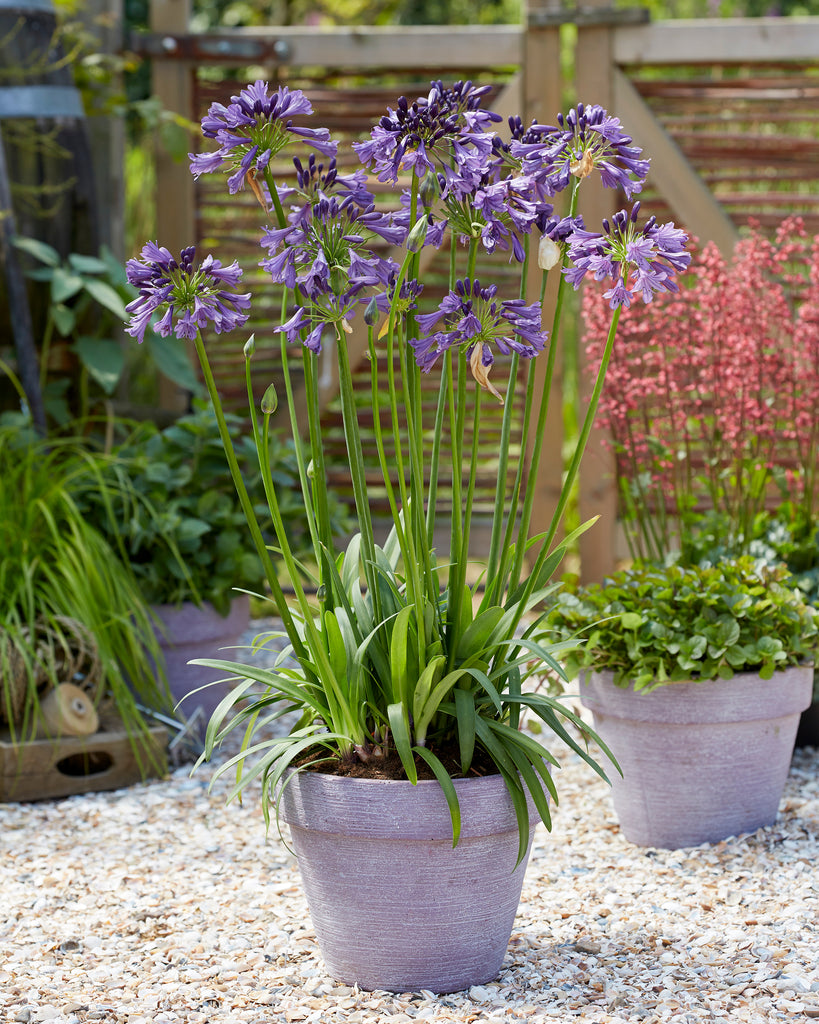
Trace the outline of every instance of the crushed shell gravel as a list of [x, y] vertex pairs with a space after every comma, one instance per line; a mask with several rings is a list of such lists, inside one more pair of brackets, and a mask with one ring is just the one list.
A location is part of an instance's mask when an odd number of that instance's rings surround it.
[[[273, 830], [267, 840], [258, 800], [225, 806], [228, 783], [219, 780], [209, 794], [210, 765], [190, 777], [190, 764], [176, 768], [166, 777], [117, 791], [31, 804], [0, 804], [0, 1015], [7, 1022], [162, 1024], [321, 1022], [525, 1022], [581, 1020], [591, 1022], [760, 1022], [819, 1018], [819, 750], [797, 750], [776, 825], [723, 842], [674, 852], [634, 847], [620, 836], [605, 784], [571, 754], [563, 757], [558, 782], [560, 798], [551, 835], [539, 826], [505, 965], [496, 982], [455, 994], [365, 992], [335, 983], [323, 970], [294, 859]], [[362, 927], [377, 928], [377, 908], [362, 908]]]

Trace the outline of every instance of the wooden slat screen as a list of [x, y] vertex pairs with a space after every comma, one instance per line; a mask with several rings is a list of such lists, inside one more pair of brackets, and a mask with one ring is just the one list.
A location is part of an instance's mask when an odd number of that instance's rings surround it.
[[[819, 70], [816, 65], [792, 64], [735, 68], [727, 65], [695, 66], [625, 68], [632, 83], [739, 228], [753, 219], [766, 229], [774, 228], [786, 215], [802, 215], [810, 232], [819, 232]], [[643, 197], [645, 211], [655, 213], [661, 221], [676, 218], [649, 178]]]

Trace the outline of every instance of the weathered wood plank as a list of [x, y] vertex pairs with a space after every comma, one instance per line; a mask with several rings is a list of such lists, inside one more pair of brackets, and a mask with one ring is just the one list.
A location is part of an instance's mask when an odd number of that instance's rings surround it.
[[819, 18], [782, 17], [748, 19], [716, 19], [661, 21], [638, 27], [619, 27], [614, 30], [613, 57], [617, 65], [649, 64], [728, 63], [774, 63], [782, 61], [815, 61], [819, 50]]
[[[582, 578], [585, 582], [598, 581], [614, 569], [615, 532], [617, 517], [617, 492], [614, 457], [607, 443], [607, 433], [596, 424], [591, 431], [579, 476], [578, 509], [581, 523], [599, 515], [599, 521], [580, 538], [579, 546]], [[615, 67], [612, 61], [612, 47], [615, 34], [611, 28], [585, 28], [579, 27], [575, 65], [576, 91], [577, 98], [588, 104], [599, 104], [621, 118], [629, 131], [633, 128], [617, 104], [612, 76]], [[603, 218], [611, 216], [618, 206], [618, 195], [614, 190], [600, 188], [598, 175], [589, 178], [588, 186], [579, 190], [580, 209], [587, 227], [598, 231]], [[578, 354], [580, 378], [580, 414], [586, 416], [595, 372], [587, 364], [584, 348], [581, 342]], [[603, 7], [603, 0], [592, 0], [592, 6]]]
[[185, 27], [175, 26], [162, 29], [152, 23], [153, 35], [132, 38], [132, 47], [149, 56], [160, 56], [170, 63], [236, 63], [238, 59], [273, 65], [401, 69], [506, 67], [520, 65], [523, 45], [523, 30], [519, 25], [458, 26], [456, 30], [442, 31], [440, 26], [372, 27], [323, 27], [284, 26], [222, 30], [218, 33], [188, 35]]

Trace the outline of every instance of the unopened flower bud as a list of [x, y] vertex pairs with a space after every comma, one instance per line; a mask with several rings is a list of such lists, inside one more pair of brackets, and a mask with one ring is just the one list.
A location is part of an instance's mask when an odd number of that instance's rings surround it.
[[278, 404], [278, 399], [275, 384], [271, 382], [264, 394], [261, 401], [261, 410], [264, 415], [272, 415], [276, 411]]
[[434, 172], [430, 171], [425, 176], [421, 183], [419, 190], [419, 197], [423, 206], [427, 210], [431, 208], [438, 196], [439, 190], [437, 176]]
[[306, 474], [309, 479], [313, 479], [315, 474], [314, 468], [314, 464], [313, 460], [310, 460], [306, 468]]
[[248, 338], [243, 350], [245, 359], [251, 358], [255, 352], [255, 333]]
[[538, 247], [538, 265], [541, 270], [548, 271], [555, 267], [560, 262], [561, 256], [560, 246], [549, 236], [544, 234], [540, 239]]
[[368, 326], [373, 326], [379, 321], [380, 313], [377, 302], [376, 296], [372, 296], [366, 308], [363, 316], [365, 324]]
[[416, 253], [423, 247], [426, 238], [428, 223], [428, 217], [425, 213], [414, 225], [407, 238], [406, 247], [409, 252]]

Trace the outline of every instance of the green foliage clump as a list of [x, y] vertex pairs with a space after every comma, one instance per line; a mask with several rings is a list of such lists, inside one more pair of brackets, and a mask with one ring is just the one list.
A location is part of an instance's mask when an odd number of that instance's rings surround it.
[[[221, 614], [227, 615], [237, 588], [257, 592], [263, 588], [264, 572], [251, 540], [225, 456], [213, 408], [200, 402], [194, 411], [161, 430], [152, 422], [140, 423], [112, 452], [107, 471], [109, 490], [116, 494], [112, 508], [106, 494], [86, 500], [88, 515], [129, 562], [150, 605], [210, 602]], [[292, 444], [271, 444], [272, 476], [294, 548], [302, 551], [307, 541], [307, 524], [298, 486], [298, 472]], [[243, 431], [241, 419], [232, 415], [228, 424], [243, 475], [261, 520], [266, 520], [266, 508], [255, 444]]]
[[[170, 708], [170, 698], [156, 669], [160, 654], [147, 607], [131, 572], [82, 510], [82, 494], [106, 494], [102, 461], [75, 439], [34, 439], [31, 433], [8, 427], [0, 429], [0, 678], [0, 714], [23, 736], [35, 734], [41, 686], [79, 680], [64, 677], [64, 666], [77, 636], [90, 638], [98, 654], [102, 685], [95, 698], [111, 697], [129, 733], [145, 728], [136, 701], [164, 710]], [[43, 634], [53, 638], [49, 646], [39, 642]], [[22, 699], [18, 689], [22, 680]]]
[[787, 584], [788, 572], [784, 567], [760, 567], [750, 556], [721, 562], [718, 566], [654, 566], [642, 563], [614, 574], [603, 583], [560, 594], [545, 623], [563, 640], [580, 636], [587, 642], [569, 652], [565, 663], [570, 678], [585, 670], [612, 670], [616, 684], [647, 692], [665, 683], [688, 680], [729, 679], [738, 671], [754, 671], [770, 679], [776, 670], [814, 658], [819, 611], [804, 604], [799, 593]]

